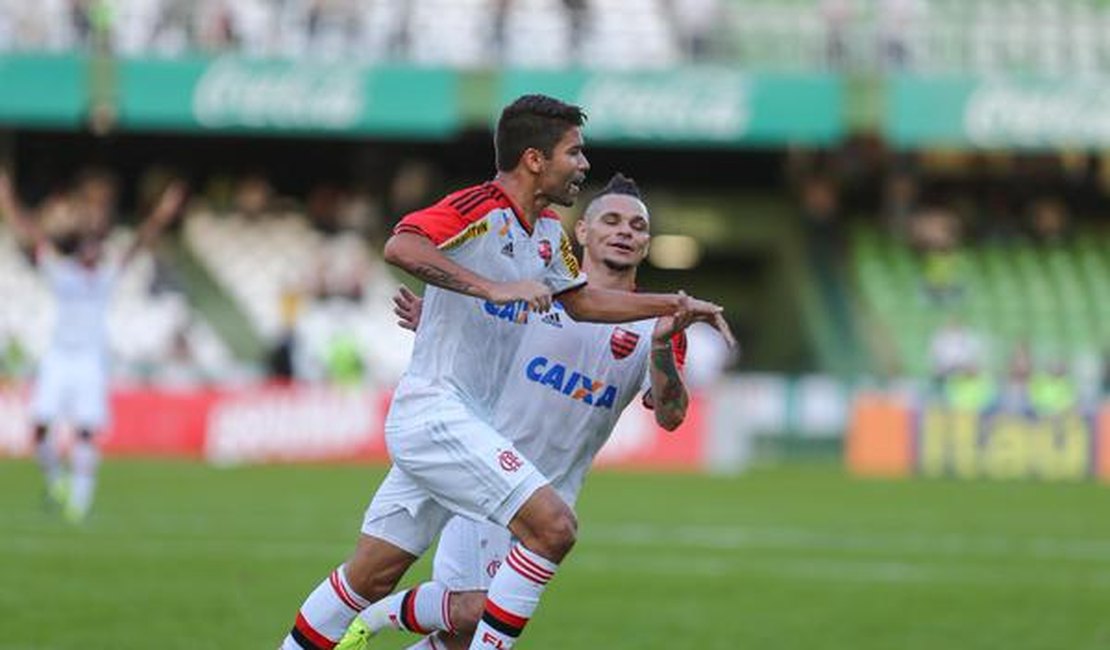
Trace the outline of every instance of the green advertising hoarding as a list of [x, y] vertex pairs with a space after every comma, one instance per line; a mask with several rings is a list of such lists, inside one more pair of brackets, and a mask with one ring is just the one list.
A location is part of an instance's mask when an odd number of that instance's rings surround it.
[[85, 116], [88, 104], [87, 82], [89, 62], [76, 56], [68, 55], [30, 55], [0, 56], [0, 123], [30, 126], [57, 127], [72, 127], [81, 123]]
[[1033, 149], [1082, 148], [1100, 148], [1110, 145], [1110, 84], [1098, 79], [973, 78], [960, 76], [934, 77], [907, 76], [892, 79], [889, 86], [884, 130], [889, 138], [898, 146], [965, 146], [987, 148], [1029, 148]]
[[377, 67], [338, 63], [262, 60], [227, 57], [218, 59], [128, 60], [120, 63], [120, 122], [128, 129], [207, 130], [226, 132], [294, 132], [312, 134], [419, 136], [443, 136], [454, 132], [459, 126], [458, 103], [458, 75], [451, 70]]
[[544, 93], [583, 106], [589, 117], [586, 134], [590, 140], [619, 143], [724, 145], [797, 143], [826, 144], [837, 141], [844, 133], [844, 105], [841, 79], [825, 74], [750, 74], [726, 68], [690, 68], [659, 72], [511, 71], [502, 76], [500, 97], [504, 104], [525, 93]]

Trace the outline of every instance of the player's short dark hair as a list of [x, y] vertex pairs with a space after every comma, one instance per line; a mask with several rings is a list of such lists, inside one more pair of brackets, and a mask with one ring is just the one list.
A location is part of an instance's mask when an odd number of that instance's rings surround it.
[[603, 188], [595, 195], [594, 200], [598, 199], [604, 196], [613, 194], [630, 196], [642, 201], [643, 197], [639, 188], [634, 179], [626, 176], [620, 172], [616, 172], [610, 179], [604, 188]]
[[503, 109], [497, 124], [495, 138], [495, 150], [496, 166], [499, 171], [510, 171], [514, 169], [527, 149], [534, 148], [542, 152], [547, 157], [551, 157], [556, 144], [570, 128], [582, 126], [587, 118], [581, 107], [566, 103], [556, 98], [540, 94], [522, 95]]

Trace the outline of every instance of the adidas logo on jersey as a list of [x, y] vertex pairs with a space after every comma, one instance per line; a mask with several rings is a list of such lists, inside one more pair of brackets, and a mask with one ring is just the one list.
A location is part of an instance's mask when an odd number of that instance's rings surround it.
[[499, 319], [519, 324], [526, 324], [528, 320], [529, 305], [524, 301], [517, 301], [501, 305], [488, 301], [484, 301], [483, 306], [486, 313]]
[[510, 258], [514, 258], [514, 253], [513, 242], [509, 241], [500, 250], [501, 254], [506, 256]]
[[612, 409], [617, 396], [617, 386], [607, 385], [600, 381], [595, 381], [576, 371], [570, 371], [569, 376], [566, 366], [553, 362], [541, 355], [530, 360], [525, 369], [525, 375], [529, 380], [551, 388], [570, 398], [598, 408]]
[[556, 327], [561, 328], [563, 327], [559, 314], [554, 311], [551, 311], [543, 316], [541, 319], [543, 323]]

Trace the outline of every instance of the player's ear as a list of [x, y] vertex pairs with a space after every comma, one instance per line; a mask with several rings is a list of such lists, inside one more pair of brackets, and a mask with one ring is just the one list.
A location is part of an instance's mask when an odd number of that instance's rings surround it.
[[582, 247], [586, 247], [587, 237], [587, 217], [584, 215], [576, 221], [574, 229], [577, 243]]
[[521, 164], [530, 172], [534, 174], [538, 174], [542, 172], [546, 163], [546, 156], [538, 148], [529, 147], [524, 150], [521, 157]]

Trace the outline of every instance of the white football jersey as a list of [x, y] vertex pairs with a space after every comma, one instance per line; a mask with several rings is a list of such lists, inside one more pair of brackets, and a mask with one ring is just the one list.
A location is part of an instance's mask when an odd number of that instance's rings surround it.
[[[528, 322], [528, 305], [523, 302], [500, 305], [429, 285], [426, 291], [410, 364], [394, 393], [391, 417], [420, 417], [433, 400], [446, 394], [457, 398], [485, 421], [492, 421], [492, 410]], [[409, 214], [400, 221], [394, 232], [415, 232], [430, 238], [448, 258], [474, 272], [495, 281], [541, 280], [557, 293], [583, 285], [587, 281], [581, 273], [557, 214], [546, 210], [530, 229], [510, 197], [493, 181], [453, 193], [431, 207]]]
[[[618, 324], [574, 322], [557, 302], [549, 314], [530, 314], [529, 323], [495, 410], [494, 427], [515, 445], [547, 478], [568, 504], [574, 504], [586, 474], [595, 456], [608, 439], [624, 408], [641, 392], [650, 388], [649, 360], [654, 319]], [[678, 367], [683, 367], [685, 353], [685, 336], [679, 333], [672, 344]]]
[[52, 342], [53, 349], [66, 352], [92, 352], [106, 354], [108, 347], [107, 313], [120, 269], [116, 264], [103, 263], [93, 268], [88, 268], [67, 257], [51, 257], [43, 260], [43, 270], [57, 306], [57, 315]]

